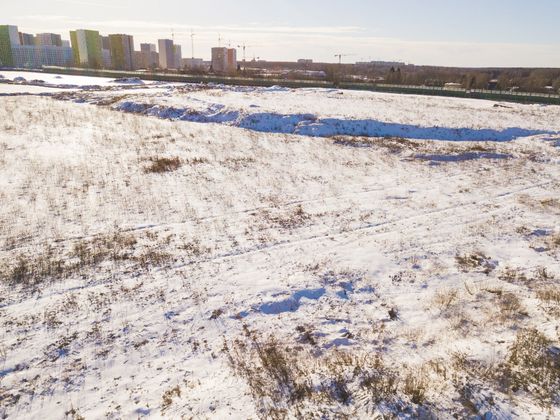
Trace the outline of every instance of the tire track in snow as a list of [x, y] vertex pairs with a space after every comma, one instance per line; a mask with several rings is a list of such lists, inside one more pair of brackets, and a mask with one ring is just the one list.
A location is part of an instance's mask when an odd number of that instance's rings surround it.
[[[281, 241], [274, 243], [252, 247], [235, 251], [218, 254], [209, 258], [193, 260], [178, 264], [161, 267], [153, 271], [158, 272], [171, 269], [179, 270], [194, 264], [217, 262], [246, 257], [266, 252], [298, 246], [309, 243], [327, 240], [335, 240], [363, 232], [369, 237], [394, 233], [397, 229], [381, 232], [374, 232], [374, 230], [390, 226], [395, 226], [401, 223], [419, 219], [425, 219], [429, 217], [455, 211], [459, 208], [474, 208], [494, 202], [498, 199], [504, 198], [514, 194], [544, 187], [556, 181], [548, 181], [540, 183], [529, 185], [492, 195], [482, 201], [475, 202], [471, 200], [434, 210], [411, 215], [403, 218], [396, 218], [382, 222], [369, 224], [348, 230], [339, 229], [332, 232], [312, 235], [301, 239]], [[64, 294], [70, 291], [79, 291], [107, 285], [114, 280], [114, 272], [109, 279], [89, 283], [85, 285], [73, 287], [38, 297], [37, 301]], [[0, 305], [0, 309], [13, 308], [15, 304]], [[349, 238], [348, 244], [364, 238]]]

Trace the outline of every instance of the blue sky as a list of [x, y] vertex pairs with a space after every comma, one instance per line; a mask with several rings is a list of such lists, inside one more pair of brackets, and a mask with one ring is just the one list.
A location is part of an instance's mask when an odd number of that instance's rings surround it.
[[318, 61], [335, 61], [334, 54], [345, 53], [347, 62], [367, 60], [397, 60], [421, 64], [460, 66], [547, 66], [560, 67], [560, 1], [556, 0], [484, 0], [361, 0], [284, 0], [276, 2], [261, 0], [162, 0], [29, 0], [2, 4], [1, 23], [17, 24], [25, 32], [56, 31], [68, 38], [68, 30], [77, 28], [98, 29], [105, 33], [129, 33], [135, 36], [135, 42], [155, 42], [157, 38], [170, 37], [173, 28], [177, 42], [183, 45], [183, 56], [191, 56], [190, 30], [195, 31], [195, 56], [209, 58], [210, 47], [218, 44], [218, 33], [223, 38], [222, 45], [247, 45], [247, 58], [259, 57], [269, 60], [294, 60], [298, 58], [312, 58]]

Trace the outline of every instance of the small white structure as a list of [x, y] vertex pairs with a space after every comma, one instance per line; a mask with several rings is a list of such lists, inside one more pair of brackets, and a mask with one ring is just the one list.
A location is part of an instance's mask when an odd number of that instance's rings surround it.
[[462, 90], [463, 88], [462, 84], [458, 83], [445, 83], [444, 88], [444, 90]]
[[182, 59], [182, 66], [183, 68], [192, 69], [196, 69], [201, 70], [199, 69], [204, 69], [205, 65], [204, 60], [201, 58], [184, 58], [186, 59]]

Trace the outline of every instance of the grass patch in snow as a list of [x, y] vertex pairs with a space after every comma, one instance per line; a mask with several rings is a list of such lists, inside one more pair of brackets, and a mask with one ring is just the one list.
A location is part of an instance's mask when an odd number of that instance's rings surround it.
[[381, 138], [371, 137], [360, 137], [336, 136], [333, 139], [335, 145], [359, 148], [367, 148], [376, 147], [385, 149], [392, 153], [399, 153], [404, 150], [416, 150], [420, 149], [424, 146], [416, 141], [399, 137], [385, 137]]
[[173, 172], [179, 169], [182, 165], [181, 160], [177, 157], [168, 158], [166, 157], [155, 157], [149, 159], [150, 165], [143, 170], [147, 173], [162, 174], [162, 173]]
[[458, 255], [455, 258], [457, 265], [463, 272], [466, 272], [478, 270], [482, 270], [486, 274], [491, 273], [495, 268], [495, 266], [489, 257], [484, 254], [480, 252], [475, 252], [470, 254]]
[[502, 367], [501, 384], [510, 391], [515, 393], [523, 391], [530, 395], [544, 407], [560, 404], [560, 349], [552, 346], [552, 341], [536, 329], [526, 329], [519, 332], [509, 351], [506, 361]]
[[537, 291], [537, 297], [541, 300], [545, 302], [552, 303], [560, 305], [560, 287], [556, 286], [552, 286], [544, 288]]
[[539, 300], [544, 311], [549, 315], [555, 318], [560, 318], [560, 287], [557, 285], [551, 285], [549, 286], [544, 286], [536, 291], [536, 295]]
[[560, 234], [556, 234], [548, 238], [547, 243], [547, 244], [551, 250], [560, 250]]
[[301, 418], [317, 416], [321, 418], [352, 418], [357, 412], [357, 407], [370, 414], [382, 412], [387, 413], [403, 412], [413, 416], [427, 413], [428, 394], [433, 390], [429, 372], [423, 368], [418, 369], [408, 368], [397, 370], [390, 367], [384, 363], [380, 353], [366, 353], [334, 349], [325, 353], [314, 353], [299, 345], [289, 346], [271, 336], [266, 339], [245, 327], [245, 337], [229, 342], [224, 342], [224, 350], [232, 368], [237, 375], [245, 380], [258, 409], [259, 417], [269, 419]]
[[126, 262], [133, 264], [138, 264], [144, 269], [154, 266], [162, 266], [169, 263], [173, 259], [172, 255], [153, 244], [137, 252], [137, 240], [135, 236], [129, 233], [117, 231], [111, 234], [81, 239], [75, 242], [69, 250], [48, 245], [38, 252], [34, 251], [22, 252], [16, 255], [12, 263], [6, 263], [0, 266], [0, 281], [12, 285], [18, 285], [26, 287], [33, 287], [45, 282], [60, 280], [99, 266], [107, 262], [119, 263]]

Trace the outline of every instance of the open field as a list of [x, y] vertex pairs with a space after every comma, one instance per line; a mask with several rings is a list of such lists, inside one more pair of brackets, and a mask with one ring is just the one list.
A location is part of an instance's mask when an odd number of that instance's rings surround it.
[[560, 107], [310, 89], [295, 90], [164, 84], [41, 91], [44, 95], [0, 96], [0, 418], [363, 418], [557, 418], [560, 408]]

